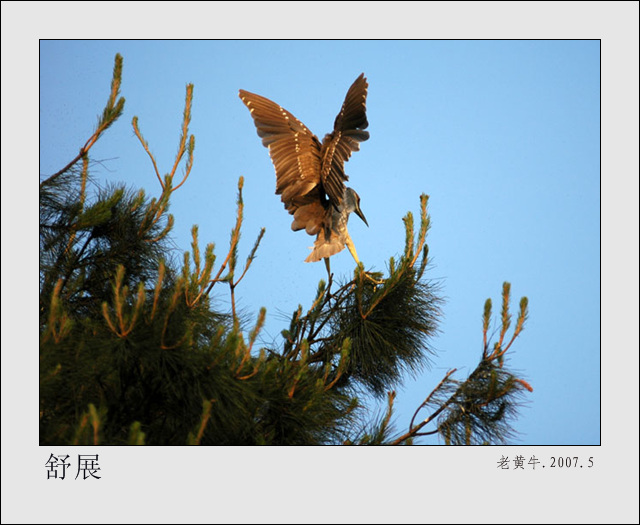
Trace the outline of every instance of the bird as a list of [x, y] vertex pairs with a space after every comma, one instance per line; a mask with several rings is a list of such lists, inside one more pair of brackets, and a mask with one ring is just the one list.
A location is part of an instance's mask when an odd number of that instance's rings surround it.
[[341, 109], [335, 119], [333, 131], [325, 135], [322, 142], [299, 120], [291, 113], [276, 103], [262, 96], [240, 89], [239, 97], [249, 110], [263, 145], [267, 147], [276, 173], [276, 194], [280, 196], [285, 208], [293, 217], [291, 227], [293, 231], [305, 230], [308, 235], [316, 235], [316, 239], [305, 262], [324, 261], [330, 276], [329, 258], [347, 247], [356, 263], [360, 263], [355, 247], [347, 228], [348, 217], [353, 212], [369, 226], [360, 206], [360, 198], [356, 191], [344, 184], [349, 179], [344, 170], [344, 164], [354, 152], [359, 151], [360, 143], [369, 139], [366, 103], [368, 84], [363, 72], [350, 86]]

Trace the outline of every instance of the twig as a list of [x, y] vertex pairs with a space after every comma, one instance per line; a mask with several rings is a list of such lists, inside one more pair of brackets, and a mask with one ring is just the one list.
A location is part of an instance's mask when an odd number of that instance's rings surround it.
[[[441, 388], [444, 383], [451, 375], [457, 371], [457, 369], [451, 369], [445, 376], [418, 409], [412, 418], [409, 431], [392, 442], [391, 445], [397, 445], [408, 439], [417, 435], [422, 428], [432, 421], [452, 402], [456, 395], [455, 393], [432, 414], [419, 424], [413, 428], [413, 423], [417, 414], [427, 403], [434, 394]], [[437, 433], [436, 429], [433, 433]]]

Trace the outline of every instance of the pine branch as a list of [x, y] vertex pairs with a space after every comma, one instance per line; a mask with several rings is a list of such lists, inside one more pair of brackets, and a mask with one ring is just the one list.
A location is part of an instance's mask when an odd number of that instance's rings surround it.
[[414, 427], [414, 422], [417, 415], [423, 408], [430, 406], [433, 402], [435, 397], [441, 394], [450, 380], [450, 376], [455, 373], [458, 369], [451, 369], [440, 382], [432, 391], [414, 413], [409, 426], [409, 431], [396, 439], [389, 444], [394, 445], [404, 444], [407, 440], [430, 433], [420, 433], [421, 429], [436, 419], [439, 414], [445, 410], [453, 400], [453, 397], [440, 404], [437, 409], [420, 423]]
[[[511, 318], [509, 312], [510, 284], [505, 282], [503, 288], [500, 340], [496, 343], [493, 353], [488, 352], [487, 332], [489, 327], [491, 315], [491, 299], [485, 302], [482, 320], [483, 344], [482, 359], [476, 368], [464, 382], [452, 381], [450, 377], [456, 369], [450, 371], [419, 407], [416, 411], [409, 426], [409, 431], [395, 440], [392, 444], [400, 444], [410, 438], [438, 433], [442, 435], [447, 443], [462, 444], [470, 444], [474, 442], [500, 442], [513, 433], [509, 421], [515, 417], [519, 397], [523, 390], [533, 391], [532, 387], [524, 380], [518, 378], [503, 368], [505, 354], [517, 337], [522, 332], [527, 315], [527, 297], [521, 298], [519, 315], [514, 332], [508, 344], [502, 349], [504, 338], [509, 328]], [[432, 406], [434, 411], [416, 427], [412, 426], [419, 411]], [[433, 422], [438, 418], [437, 429], [426, 433], [419, 431], [427, 424]], [[450, 392], [452, 386], [456, 386], [455, 391]], [[447, 394], [446, 400], [442, 394]]]
[[78, 155], [63, 168], [40, 183], [40, 187], [50, 184], [62, 174], [66, 172], [81, 159], [86, 156], [91, 148], [105, 131], [121, 116], [124, 109], [125, 99], [122, 97], [118, 98], [122, 77], [122, 70], [123, 60], [121, 54], [116, 54], [110, 93], [108, 100], [94, 132], [79, 151]]

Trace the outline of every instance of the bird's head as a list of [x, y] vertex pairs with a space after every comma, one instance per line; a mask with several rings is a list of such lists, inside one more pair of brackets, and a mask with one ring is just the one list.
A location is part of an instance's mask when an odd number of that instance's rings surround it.
[[360, 198], [356, 191], [351, 188], [347, 187], [345, 190], [345, 209], [348, 213], [355, 212], [362, 220], [368, 227], [368, 223], [360, 207]]

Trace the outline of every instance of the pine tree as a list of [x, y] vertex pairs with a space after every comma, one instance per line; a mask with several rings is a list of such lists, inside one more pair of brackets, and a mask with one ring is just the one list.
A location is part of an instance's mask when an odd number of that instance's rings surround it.
[[[427, 233], [430, 226], [427, 195], [421, 195], [418, 230], [411, 211], [404, 218], [406, 237], [402, 256], [390, 259], [386, 274], [367, 275], [360, 264], [347, 282], [320, 281], [311, 308], [294, 311], [279, 347], [257, 349], [256, 344], [267, 313], [263, 307], [255, 320], [242, 319], [236, 310], [236, 290], [250, 268], [265, 230], [261, 230], [244, 264], [239, 261], [238, 250], [243, 219], [242, 178], [238, 182], [237, 214], [228, 250], [218, 267], [213, 243], [200, 250], [197, 225], [192, 228], [192, 248], [179, 260], [167, 239], [174, 222], [168, 211], [172, 194], [186, 183], [193, 165], [194, 138], [189, 132], [194, 85], [188, 85], [178, 150], [172, 169], [163, 177], [134, 117], [131, 126], [148, 155], [161, 188], [156, 199], [118, 184], [101, 189], [90, 177], [90, 148], [121, 115], [126, 101], [120, 95], [123, 59], [117, 54], [109, 98], [93, 133], [69, 165], [40, 182], [40, 444], [94, 444], [219, 445], [412, 444], [415, 437], [438, 434], [447, 444], [504, 443], [513, 433], [512, 425], [523, 392], [532, 388], [504, 367], [506, 354], [523, 329], [527, 316], [527, 299], [523, 297], [511, 337], [506, 337], [511, 324], [509, 283], [504, 283], [498, 342], [491, 344], [488, 336], [492, 315], [491, 300], [486, 301], [483, 318], [483, 351], [476, 369], [465, 379], [454, 379], [455, 370], [450, 370], [418, 408], [406, 433], [396, 432], [392, 425], [395, 389], [407, 374], [416, 374], [428, 366], [433, 353], [429, 343], [437, 331], [442, 305], [438, 286], [424, 277], [428, 261]], [[216, 285], [229, 287], [231, 312], [214, 310], [209, 296]], [[388, 397], [386, 413], [372, 417], [361, 399]], [[180, 181], [173, 183], [179, 166], [184, 166]], [[421, 422], [414, 422], [421, 411], [427, 411]]]

